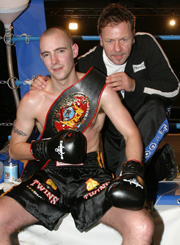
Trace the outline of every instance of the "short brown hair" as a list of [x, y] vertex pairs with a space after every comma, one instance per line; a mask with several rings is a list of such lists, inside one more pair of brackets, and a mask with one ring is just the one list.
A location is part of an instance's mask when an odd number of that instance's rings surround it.
[[111, 4], [110, 4], [106, 7], [103, 10], [101, 14], [98, 19], [98, 23], [97, 28], [99, 34], [101, 34], [103, 28], [107, 26], [110, 23], [118, 24], [125, 21], [130, 23], [132, 32], [136, 31], [135, 30], [135, 21], [136, 19], [134, 15], [128, 10], [125, 7], [118, 3], [113, 3]]

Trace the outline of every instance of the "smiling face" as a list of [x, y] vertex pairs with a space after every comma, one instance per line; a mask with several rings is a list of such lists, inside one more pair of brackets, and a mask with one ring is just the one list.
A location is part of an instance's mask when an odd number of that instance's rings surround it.
[[71, 72], [74, 67], [74, 58], [77, 57], [78, 53], [78, 48], [77, 44], [73, 44], [72, 40], [67, 34], [65, 31], [56, 28], [52, 28], [52, 29], [43, 33], [40, 39], [40, 48], [41, 54], [40, 54], [43, 61], [50, 74], [52, 79], [58, 80], [62, 80], [61, 81], [66, 79], [70, 76]]
[[125, 21], [117, 24], [115, 23], [110, 23], [102, 29], [102, 31], [100, 35], [100, 41], [101, 47], [102, 45], [107, 56], [113, 63], [117, 65], [121, 65], [125, 63], [129, 56], [131, 52], [133, 43], [134, 43], [134, 34], [132, 31], [130, 23]]

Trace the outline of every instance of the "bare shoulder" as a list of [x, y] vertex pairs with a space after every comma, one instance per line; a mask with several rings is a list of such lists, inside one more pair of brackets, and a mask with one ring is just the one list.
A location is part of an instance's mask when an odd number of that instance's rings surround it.
[[42, 102], [45, 96], [46, 92], [47, 91], [41, 90], [43, 91], [36, 90], [32, 90], [28, 92], [22, 97], [22, 98], [18, 107], [18, 110], [27, 113], [25, 112], [31, 113], [31, 112], [36, 110], [36, 109]]
[[30, 103], [40, 101], [45, 94], [47, 92], [44, 90], [31, 90], [28, 92], [22, 97], [21, 102], [24, 103]]
[[110, 87], [106, 86], [102, 94], [102, 99], [101, 97], [102, 105], [105, 103], [106, 104], [111, 102], [112, 105], [113, 101], [119, 101], [117, 102], [121, 103], [121, 100], [117, 92], [113, 90]]

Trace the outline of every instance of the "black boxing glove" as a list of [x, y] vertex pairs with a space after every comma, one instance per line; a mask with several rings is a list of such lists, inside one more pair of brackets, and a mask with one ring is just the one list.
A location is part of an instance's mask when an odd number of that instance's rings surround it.
[[113, 180], [107, 188], [106, 193], [106, 195], [112, 204], [114, 206], [120, 208], [132, 210], [139, 210], [143, 208], [145, 203], [146, 197], [146, 190], [144, 182], [144, 168], [143, 164], [138, 161], [134, 160], [131, 160], [124, 163], [122, 169], [121, 176]]
[[81, 132], [72, 130], [63, 130], [61, 131], [55, 135], [53, 137], [39, 140], [35, 140], [31, 142], [31, 152], [33, 156], [36, 160], [53, 160], [66, 163], [76, 164], [81, 163], [83, 162], [85, 158], [87, 145], [86, 138]]

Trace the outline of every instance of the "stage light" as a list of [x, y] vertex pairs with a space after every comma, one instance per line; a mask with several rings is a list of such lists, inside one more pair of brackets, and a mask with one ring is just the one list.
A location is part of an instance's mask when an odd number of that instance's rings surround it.
[[175, 26], [176, 25], [176, 21], [173, 19], [172, 18], [169, 22], [170, 26]]
[[78, 28], [78, 23], [69, 23], [69, 30], [77, 30]]

